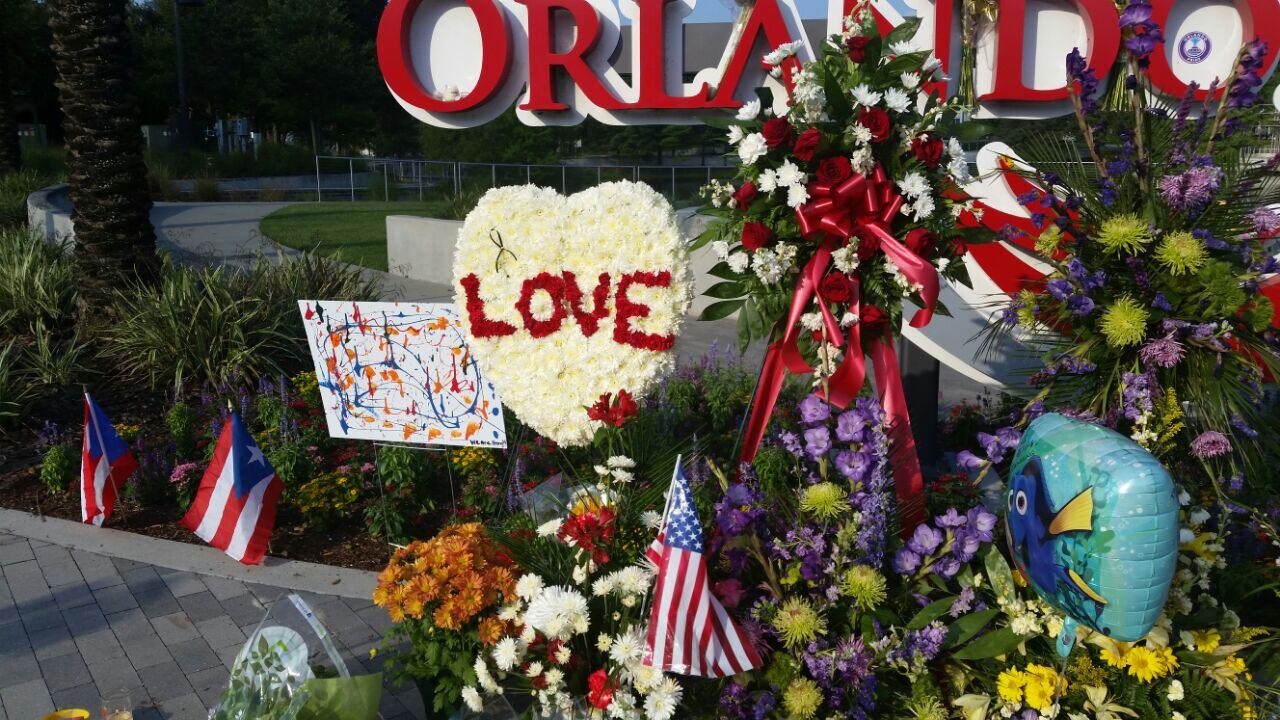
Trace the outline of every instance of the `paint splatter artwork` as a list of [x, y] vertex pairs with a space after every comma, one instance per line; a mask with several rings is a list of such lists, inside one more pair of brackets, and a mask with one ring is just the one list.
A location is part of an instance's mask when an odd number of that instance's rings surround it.
[[506, 447], [506, 436], [501, 402], [492, 384], [483, 377], [465, 342], [458, 313], [452, 304], [430, 304], [301, 300], [299, 306], [306, 329], [330, 433], [332, 437], [418, 444]]

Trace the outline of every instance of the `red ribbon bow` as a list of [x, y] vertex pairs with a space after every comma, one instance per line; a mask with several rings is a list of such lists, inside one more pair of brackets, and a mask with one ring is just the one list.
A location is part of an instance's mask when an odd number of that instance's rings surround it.
[[[860, 323], [854, 323], [845, 334], [818, 289], [829, 268], [833, 251], [855, 237], [875, 236], [881, 248], [914, 287], [919, 288], [924, 305], [910, 320], [911, 327], [922, 328], [931, 321], [940, 291], [940, 280], [934, 267], [893, 237], [890, 226], [906, 202], [879, 164], [870, 174], [857, 174], [837, 184], [812, 184], [809, 188], [812, 199], [795, 212], [803, 236], [821, 241], [818, 251], [800, 273], [785, 326], [784, 336], [769, 347], [744, 439], [741, 461], [748, 462], [754, 458], [777, 400], [785, 373], [805, 374], [813, 371], [799, 350], [800, 318], [815, 295], [823, 320], [825, 340], [837, 347], [846, 347], [843, 359], [819, 394], [837, 407], [847, 407], [860, 391], [867, 375], [862, 348]], [[875, 337], [868, 348], [875, 372], [877, 391], [885, 410], [893, 445], [892, 457], [904, 531], [909, 532], [924, 518], [923, 481], [909, 420], [896, 353], [889, 337]], [[856, 315], [861, 314], [857, 280], [848, 310]]]

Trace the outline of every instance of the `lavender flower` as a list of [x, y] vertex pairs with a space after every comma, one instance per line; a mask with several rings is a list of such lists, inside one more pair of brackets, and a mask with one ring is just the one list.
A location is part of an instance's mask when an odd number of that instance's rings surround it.
[[1079, 317], [1086, 317], [1092, 314], [1096, 309], [1096, 304], [1094, 300], [1087, 295], [1077, 294], [1070, 297], [1067, 301], [1067, 310], [1073, 315]]
[[970, 612], [975, 596], [974, 590], [970, 587], [964, 587], [953, 602], [948, 613], [952, 618], [957, 618], [966, 613]]
[[1202, 433], [1192, 440], [1192, 451], [1198, 458], [1206, 459], [1227, 454], [1233, 450], [1230, 441], [1222, 432], [1211, 430]]
[[850, 443], [864, 441], [863, 431], [870, 423], [869, 419], [856, 407], [838, 416], [836, 427], [836, 436], [842, 442]]
[[1140, 67], [1146, 67], [1149, 62], [1149, 56], [1163, 39], [1160, 27], [1152, 19], [1152, 6], [1145, 0], [1131, 0], [1120, 16], [1120, 23], [1125, 39], [1125, 47], [1133, 55], [1138, 58]]
[[799, 405], [801, 421], [806, 424], [814, 424], [824, 422], [830, 417], [830, 407], [826, 401], [821, 398], [816, 394], [809, 394]]
[[1213, 193], [1219, 189], [1223, 174], [1219, 168], [1211, 166], [1201, 166], [1188, 169], [1182, 173], [1167, 175], [1160, 179], [1158, 186], [1165, 203], [1175, 210], [1185, 213], [1195, 213], [1204, 209], [1212, 199]]
[[1267, 44], [1259, 39], [1254, 39], [1246, 44], [1240, 58], [1235, 79], [1228, 91], [1227, 108], [1246, 108], [1252, 106], [1257, 100], [1262, 84], [1260, 73], [1263, 67], [1263, 61], [1267, 53]]
[[911, 538], [907, 543], [907, 549], [922, 556], [931, 555], [945, 540], [944, 534], [928, 524], [922, 524], [917, 526]]
[[827, 428], [819, 426], [804, 431], [805, 445], [805, 451], [811, 459], [817, 460], [823, 457], [830, 451], [832, 446], [831, 441], [830, 434]]
[[893, 563], [893, 569], [898, 573], [904, 575], [912, 575], [920, 568], [921, 562], [921, 558], [918, 554], [907, 549], [900, 549], [895, 556]]
[[1280, 228], [1280, 214], [1267, 207], [1259, 207], [1252, 212], [1250, 219], [1256, 232], [1260, 235], [1269, 237], [1277, 232]]
[[1143, 363], [1149, 368], [1156, 368], [1167, 369], [1175, 367], [1185, 358], [1185, 347], [1172, 337], [1173, 336], [1151, 339], [1139, 350], [1139, 355]]
[[1095, 98], [1098, 93], [1100, 84], [1095, 72], [1088, 64], [1078, 48], [1074, 48], [1067, 56], [1066, 64], [1068, 77], [1080, 99], [1083, 112], [1087, 115], [1097, 110], [1098, 106]]
[[987, 462], [968, 450], [961, 450], [956, 457], [956, 461], [959, 466], [966, 470], [977, 470], [983, 467]]
[[1060, 301], [1064, 301], [1073, 294], [1074, 289], [1071, 283], [1064, 278], [1055, 278], [1047, 283], [1046, 289], [1051, 296]]
[[1136, 421], [1143, 415], [1153, 410], [1153, 397], [1155, 390], [1155, 380], [1149, 372], [1147, 373], [1124, 373], [1122, 377], [1122, 387], [1123, 413], [1126, 418]]

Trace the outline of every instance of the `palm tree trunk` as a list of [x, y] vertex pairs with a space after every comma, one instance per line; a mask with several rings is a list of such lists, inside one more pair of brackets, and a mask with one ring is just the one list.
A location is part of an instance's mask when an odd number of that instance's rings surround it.
[[[0, 174], [20, 169], [21, 163], [21, 152], [17, 130], [12, 84], [14, 69], [5, 49], [0, 47]], [[5, 6], [0, 2], [0, 9]]]
[[48, 8], [59, 95], [64, 116], [70, 196], [74, 205], [75, 251], [80, 267], [80, 317], [99, 315], [106, 310], [111, 291], [128, 281], [153, 279], [158, 264], [154, 231], [149, 216], [151, 207], [131, 62], [129, 31], [126, 22], [126, 0], [48, 0]]

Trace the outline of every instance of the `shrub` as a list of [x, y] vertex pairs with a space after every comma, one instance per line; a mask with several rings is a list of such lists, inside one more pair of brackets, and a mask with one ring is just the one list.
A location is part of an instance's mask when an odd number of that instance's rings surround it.
[[448, 197], [442, 209], [441, 214], [445, 219], [464, 220], [478, 203], [484, 192], [479, 190], [469, 190]]
[[0, 175], [0, 229], [25, 227], [27, 223], [26, 199], [31, 193], [54, 182], [54, 176], [29, 169]]
[[222, 200], [222, 192], [220, 187], [218, 177], [204, 176], [195, 179], [193, 182], [193, 192], [195, 200], [201, 202], [217, 202]]
[[24, 357], [24, 363], [32, 379], [46, 386], [67, 386], [83, 381], [84, 377], [92, 372], [87, 362], [91, 354], [91, 343], [82, 341], [78, 327], [74, 327], [69, 337], [62, 339], [55, 337], [55, 333], [40, 323], [32, 328], [33, 342], [27, 347]]
[[168, 167], [162, 164], [153, 164], [149, 166], [148, 181], [149, 188], [153, 199], [169, 202], [181, 200], [181, 192]]
[[181, 459], [188, 459], [195, 456], [197, 439], [199, 434], [198, 419], [194, 410], [189, 404], [179, 400], [171, 408], [166, 417], [166, 424], [174, 444], [176, 456]]
[[33, 389], [26, 376], [17, 366], [17, 362], [19, 350], [16, 339], [12, 339], [0, 347], [0, 428], [10, 427], [21, 418], [34, 394]]
[[63, 323], [72, 315], [77, 294], [76, 271], [74, 257], [62, 246], [47, 243], [36, 234], [25, 230], [0, 230], [0, 278], [0, 329], [11, 335], [29, 330], [33, 325], [44, 324], [53, 328]]
[[80, 459], [74, 444], [65, 442], [52, 445], [46, 450], [40, 469], [40, 480], [45, 489], [52, 494], [59, 494], [68, 491], [76, 476]]
[[299, 487], [293, 494], [291, 501], [300, 511], [309, 527], [322, 531], [329, 530], [355, 510], [360, 500], [359, 483], [349, 474], [333, 471], [321, 473]]

